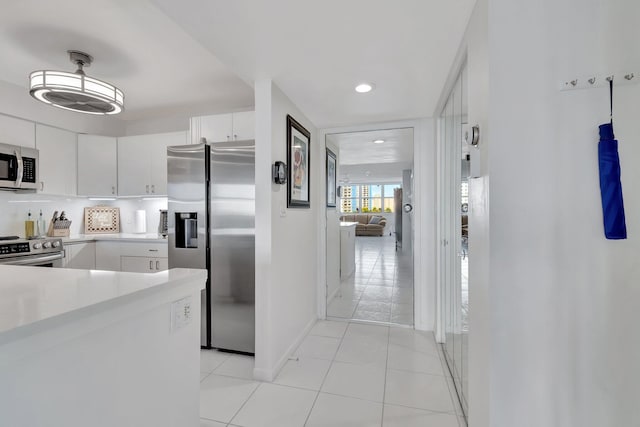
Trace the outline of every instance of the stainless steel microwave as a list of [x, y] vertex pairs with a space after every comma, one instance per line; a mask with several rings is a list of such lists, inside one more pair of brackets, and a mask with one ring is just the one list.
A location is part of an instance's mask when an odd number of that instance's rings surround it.
[[36, 191], [39, 175], [39, 155], [38, 150], [25, 147], [4, 144], [0, 144], [0, 189], [5, 190], [22, 191], [20, 190]]

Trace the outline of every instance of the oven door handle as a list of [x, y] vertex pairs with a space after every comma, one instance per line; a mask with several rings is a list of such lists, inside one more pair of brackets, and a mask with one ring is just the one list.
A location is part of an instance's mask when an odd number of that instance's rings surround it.
[[21, 154], [18, 150], [15, 150], [14, 153], [16, 157], [17, 161], [17, 174], [16, 178], [15, 187], [18, 188], [21, 186], [23, 178], [24, 172], [24, 167], [23, 160]]
[[63, 258], [64, 256], [63, 252], [59, 252], [52, 255], [44, 256], [27, 256], [23, 259], [1, 260], [0, 264], [21, 265], [35, 265], [52, 261], [55, 261]]

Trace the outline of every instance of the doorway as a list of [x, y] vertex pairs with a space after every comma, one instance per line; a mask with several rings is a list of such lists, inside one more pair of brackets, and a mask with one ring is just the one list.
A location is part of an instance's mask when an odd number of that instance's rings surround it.
[[326, 135], [327, 159], [335, 158], [337, 187], [335, 206], [326, 206], [326, 317], [330, 319], [414, 326], [413, 236], [414, 232], [413, 206], [414, 128], [399, 128], [371, 131], [332, 133]]
[[474, 255], [469, 253], [468, 194], [470, 171], [471, 147], [465, 142], [468, 133], [467, 68], [463, 65], [439, 118], [439, 185], [440, 203], [438, 224], [440, 237], [439, 256], [439, 279], [440, 301], [439, 336], [447, 364], [454, 381], [455, 389], [465, 416], [467, 412], [468, 380], [468, 340], [469, 326], [468, 322], [469, 304], [469, 258]]

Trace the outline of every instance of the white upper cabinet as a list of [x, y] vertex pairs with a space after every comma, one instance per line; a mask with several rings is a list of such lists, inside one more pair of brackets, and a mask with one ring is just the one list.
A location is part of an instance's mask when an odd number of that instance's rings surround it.
[[224, 115], [205, 116], [200, 118], [200, 138], [204, 137], [210, 142], [216, 142], [227, 141], [231, 139], [233, 134], [233, 118], [232, 114], [222, 114]]
[[151, 177], [149, 164], [150, 150], [147, 138], [143, 136], [118, 137], [118, 194], [121, 196], [133, 196], [150, 194], [150, 185]]
[[247, 112], [233, 113], [233, 140], [255, 140], [255, 111], [249, 111]]
[[2, 115], [0, 115], [0, 143], [22, 146], [31, 148], [35, 148], [35, 123], [28, 121], [14, 118]]
[[36, 124], [36, 147], [39, 151], [39, 192], [49, 194], [75, 196], [77, 192], [77, 134], [72, 132], [39, 124]]
[[191, 143], [195, 144], [200, 142], [201, 138], [205, 138], [209, 142], [222, 142], [236, 140], [253, 140], [255, 137], [254, 125], [255, 121], [255, 115], [253, 111], [244, 112], [195, 117], [191, 119]]
[[117, 163], [118, 158], [117, 153], [117, 139], [113, 137], [80, 134], [78, 137], [78, 195], [87, 196], [95, 196], [110, 197], [118, 195], [117, 183], [118, 179], [117, 172], [118, 168]]
[[166, 147], [174, 145], [182, 145], [187, 144], [187, 132], [173, 132], [169, 133], [133, 136], [118, 138], [118, 195], [123, 196], [151, 196], [155, 195], [162, 196], [167, 194], [167, 162]]

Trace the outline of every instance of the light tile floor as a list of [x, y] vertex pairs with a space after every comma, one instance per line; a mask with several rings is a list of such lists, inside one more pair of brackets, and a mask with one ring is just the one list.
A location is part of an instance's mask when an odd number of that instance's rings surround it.
[[383, 322], [387, 322], [409, 326], [413, 325], [413, 284], [412, 257], [410, 253], [395, 249], [395, 238], [390, 236], [357, 236], [356, 241], [356, 268], [354, 274], [341, 282], [339, 292], [327, 303], [327, 317]]
[[342, 427], [376, 426], [381, 427], [454, 427], [465, 426], [450, 378], [446, 375], [440, 345], [436, 344], [432, 334], [419, 332], [406, 328], [331, 321], [318, 321], [295, 353], [296, 359], [289, 360], [273, 383], [252, 381], [253, 358], [207, 350], [201, 351], [201, 394], [200, 398], [201, 426], [281, 427], [287, 426]]

